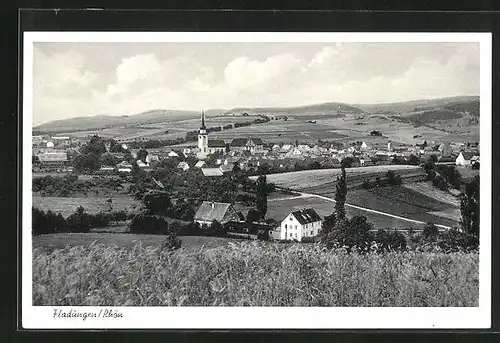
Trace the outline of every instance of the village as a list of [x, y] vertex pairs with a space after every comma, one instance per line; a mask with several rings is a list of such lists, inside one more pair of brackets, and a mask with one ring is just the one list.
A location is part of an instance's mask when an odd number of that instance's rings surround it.
[[[177, 173], [184, 173], [190, 170], [199, 170], [205, 178], [218, 178], [238, 170], [244, 171], [248, 175], [269, 174], [305, 170], [345, 168], [357, 168], [386, 165], [420, 165], [433, 156], [437, 164], [445, 164], [474, 169], [479, 169], [479, 144], [475, 142], [423, 142], [414, 146], [388, 141], [386, 145], [378, 144], [369, 145], [363, 141], [355, 141], [346, 143], [319, 141], [315, 144], [306, 144], [299, 142], [278, 144], [266, 142], [259, 138], [236, 138], [229, 141], [218, 139], [209, 139], [203, 111], [202, 113], [197, 145], [178, 147], [165, 147], [150, 149], [130, 149], [125, 142], [109, 142], [105, 145], [106, 150], [98, 165], [94, 165], [93, 170], [79, 168], [75, 161], [81, 153], [80, 148], [92, 138], [80, 140], [65, 136], [33, 136], [33, 174], [39, 176], [48, 175], [89, 174], [93, 177], [118, 175], [125, 176], [131, 174], [134, 167], [147, 173], [161, 169], [164, 162], [175, 161]], [[299, 210], [291, 209], [278, 228], [274, 227], [267, 228], [276, 239], [294, 239], [299, 241], [303, 238], [317, 236], [321, 227], [322, 217], [312, 208], [304, 208]], [[224, 225], [240, 226], [240, 233], [250, 234], [249, 229], [241, 228], [246, 216], [234, 208], [234, 204], [204, 201], [194, 216], [194, 222], [208, 227], [214, 220]], [[265, 225], [253, 231], [268, 236]], [[382, 135], [377, 130], [370, 135]]]

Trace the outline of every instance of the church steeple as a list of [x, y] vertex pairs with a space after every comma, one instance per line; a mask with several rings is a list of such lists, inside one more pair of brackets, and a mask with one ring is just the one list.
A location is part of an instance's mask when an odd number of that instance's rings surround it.
[[206, 130], [204, 129], [206, 129], [205, 122], [204, 110], [203, 109], [201, 114], [202, 124], [200, 129]]

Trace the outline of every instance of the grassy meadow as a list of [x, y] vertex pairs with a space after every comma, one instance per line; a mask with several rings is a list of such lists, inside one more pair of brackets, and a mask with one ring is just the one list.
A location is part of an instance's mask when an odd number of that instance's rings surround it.
[[163, 251], [158, 247], [137, 244], [127, 248], [98, 244], [82, 245], [48, 252], [42, 249], [35, 249], [33, 256], [33, 305], [74, 306], [337, 306], [388, 306], [392, 307], [421, 306], [441, 307], [446, 306], [478, 306], [478, 275], [479, 259], [477, 254], [396, 252], [384, 254], [371, 253], [366, 255], [348, 254], [340, 250], [334, 251], [323, 250], [320, 245], [306, 244], [281, 244], [257, 242], [228, 243], [215, 248], [186, 249], [182, 248], [173, 252]]

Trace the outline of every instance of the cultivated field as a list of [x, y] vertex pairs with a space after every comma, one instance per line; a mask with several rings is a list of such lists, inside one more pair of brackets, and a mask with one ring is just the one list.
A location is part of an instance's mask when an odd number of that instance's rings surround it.
[[[119, 233], [102, 233], [93, 232], [89, 233], [63, 233], [39, 235], [33, 237], [33, 249], [39, 248], [49, 252], [58, 249], [63, 249], [67, 247], [82, 246], [89, 246], [92, 244], [102, 244], [108, 246], [116, 246], [120, 248], [124, 248], [131, 249], [136, 243], [140, 243], [144, 247], [160, 247], [166, 239], [165, 235], [143, 234]], [[230, 241], [238, 241], [232, 239], [213, 237], [184, 236], [180, 238], [182, 242], [182, 246], [187, 249], [199, 249], [204, 248], [209, 249], [225, 245]]]
[[[33, 206], [45, 211], [51, 210], [52, 212], [59, 213], [66, 217], [75, 212], [79, 206], [83, 206], [83, 207], [87, 213], [97, 213], [101, 211], [107, 212], [110, 208], [107, 201], [110, 197], [95, 197], [91, 196], [87, 197], [51, 197], [33, 196]], [[122, 210], [131, 211], [140, 206], [140, 202], [127, 195], [117, 196], [111, 197], [112, 201], [112, 211], [118, 211]]]
[[[268, 182], [273, 182], [276, 186], [286, 188], [312, 193], [324, 195], [332, 195], [334, 192], [336, 179], [341, 173], [341, 169], [328, 169], [310, 170], [273, 174], [267, 175]], [[423, 169], [417, 166], [403, 165], [382, 165], [380, 166], [371, 166], [346, 169], [347, 182], [350, 187], [359, 185], [366, 179], [372, 179], [372, 181], [378, 176], [383, 178], [389, 169], [398, 173], [403, 179], [420, 177], [424, 175]]]
[[162, 252], [157, 248], [136, 246], [130, 249], [101, 245], [79, 246], [50, 253], [36, 248], [33, 255], [33, 305], [38, 306], [316, 306], [413, 307], [478, 306], [478, 254], [453, 253], [449, 254], [412, 252], [362, 255], [322, 250], [320, 246], [296, 244], [291, 245], [253, 242], [230, 243], [219, 248], [190, 250], [182, 249], [172, 253]]
[[[268, 200], [268, 209], [265, 217], [281, 221], [292, 211], [312, 207], [322, 217], [330, 215], [333, 211], [335, 202], [311, 196], [307, 196], [305, 197], [293, 197], [288, 199], [278, 200]], [[419, 224], [411, 221], [395, 218], [381, 214], [366, 211], [348, 206], [346, 206], [347, 215], [350, 217], [361, 215], [367, 217], [370, 222], [374, 224], [375, 229], [388, 228], [402, 230], [410, 228], [417, 230], [423, 229], [424, 224]], [[372, 208], [378, 210], [393, 213], [385, 207], [384, 209]]]
[[415, 220], [453, 227], [459, 225], [460, 216], [451, 219], [443, 216], [435, 216], [430, 212], [439, 211], [445, 211], [449, 209], [456, 209], [456, 207], [427, 196], [423, 194], [401, 186], [391, 186], [387, 187], [374, 188], [369, 190], [360, 189], [347, 192], [347, 203], [371, 209], [389, 213], [399, 216]]

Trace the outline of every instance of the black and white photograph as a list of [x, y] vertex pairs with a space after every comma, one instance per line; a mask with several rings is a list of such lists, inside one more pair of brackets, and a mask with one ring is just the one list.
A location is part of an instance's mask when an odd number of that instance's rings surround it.
[[23, 126], [23, 323], [34, 328], [149, 328], [200, 327], [311, 328], [396, 327], [435, 328], [488, 327], [490, 318], [491, 178], [491, 35], [483, 33], [215, 33], [31, 32], [24, 35]]

